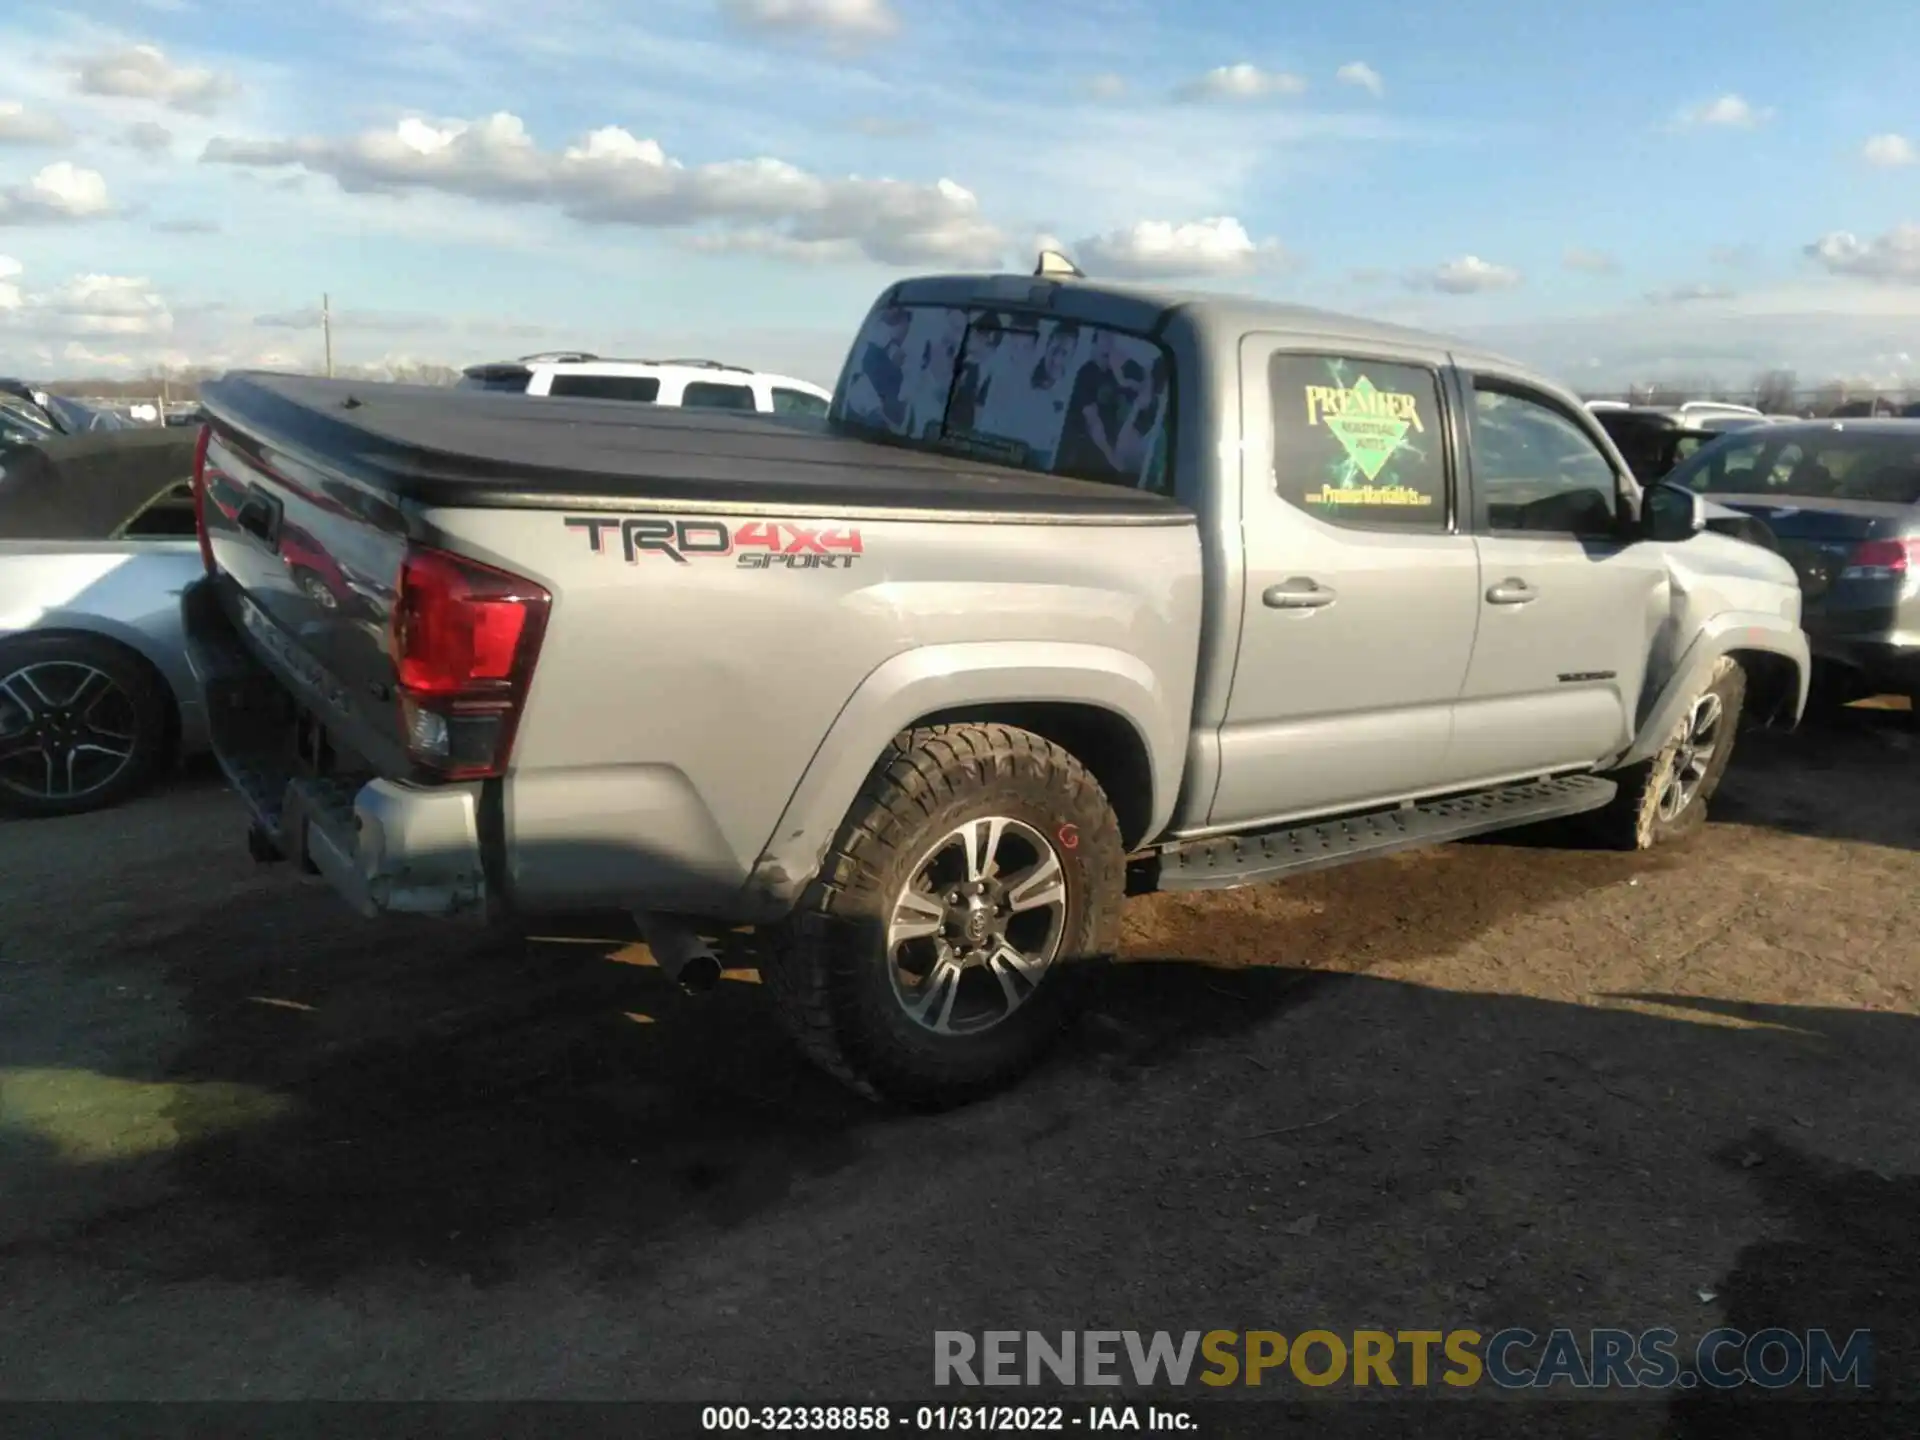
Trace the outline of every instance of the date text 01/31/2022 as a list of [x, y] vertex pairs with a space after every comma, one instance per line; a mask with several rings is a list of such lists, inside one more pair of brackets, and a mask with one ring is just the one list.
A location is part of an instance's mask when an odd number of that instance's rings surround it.
[[1060, 1405], [921, 1405], [913, 1408], [884, 1405], [842, 1406], [705, 1406], [700, 1414], [702, 1431], [756, 1433], [883, 1432], [895, 1429], [920, 1433], [967, 1432], [980, 1434], [1096, 1432], [1115, 1430], [1146, 1430], [1175, 1433], [1197, 1430], [1194, 1415], [1183, 1409], [1123, 1403], [1069, 1407]]
[[644, 556], [655, 556], [677, 564], [732, 557], [737, 568], [763, 570], [847, 569], [865, 552], [859, 528], [790, 521], [683, 519], [656, 516], [630, 517], [571, 515], [564, 518], [566, 528], [585, 532], [592, 553], [614, 554], [608, 536], [617, 533], [619, 552], [628, 564], [638, 564]]

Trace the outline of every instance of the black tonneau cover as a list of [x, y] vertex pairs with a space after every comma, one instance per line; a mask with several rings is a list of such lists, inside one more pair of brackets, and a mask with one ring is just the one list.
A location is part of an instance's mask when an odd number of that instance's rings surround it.
[[96, 431], [53, 438], [29, 446], [0, 448], [0, 540], [98, 541], [113, 538], [123, 527], [169, 491], [190, 481], [196, 435], [193, 430], [155, 428], [151, 430]]
[[238, 371], [202, 387], [202, 404], [216, 427], [299, 454], [404, 501], [446, 507], [578, 507], [583, 503], [724, 502], [1107, 518], [1180, 519], [1187, 513], [1170, 500], [1134, 489], [1041, 474], [893, 445], [838, 431], [823, 421], [577, 399], [535, 399], [499, 393]]

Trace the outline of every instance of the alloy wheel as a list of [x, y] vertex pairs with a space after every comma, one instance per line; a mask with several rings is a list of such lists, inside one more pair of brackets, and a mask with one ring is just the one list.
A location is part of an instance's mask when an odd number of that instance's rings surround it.
[[1036, 993], [1058, 955], [1067, 922], [1066, 873], [1054, 845], [1037, 829], [1019, 820], [996, 816], [968, 821], [947, 834], [927, 850], [894, 901], [888, 926], [887, 957], [896, 998], [914, 1023], [941, 1035], [975, 1034], [1001, 1024]]
[[34, 799], [69, 801], [92, 795], [116, 781], [133, 761], [138, 743], [138, 712], [131, 698], [106, 672], [80, 661], [53, 661], [30, 663], [0, 677], [0, 786]]

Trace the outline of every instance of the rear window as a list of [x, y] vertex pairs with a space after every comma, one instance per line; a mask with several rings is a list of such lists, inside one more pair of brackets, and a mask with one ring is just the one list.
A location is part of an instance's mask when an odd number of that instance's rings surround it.
[[1160, 345], [1134, 333], [1013, 311], [917, 305], [875, 309], [852, 349], [834, 401], [834, 414], [845, 423], [940, 449], [1031, 470], [1170, 493], [1171, 364]]
[[460, 389], [515, 393], [525, 393], [531, 378], [531, 372], [523, 366], [504, 365], [472, 367], [464, 372], [454, 387]]
[[1700, 449], [1673, 471], [1669, 481], [1704, 494], [1753, 494], [1809, 499], [1871, 501], [1904, 505], [1920, 503], [1920, 425], [1899, 433], [1850, 431], [1843, 428], [1802, 431], [1770, 427], [1739, 432]]
[[821, 417], [828, 413], [829, 402], [811, 393], [782, 387], [774, 387], [771, 392], [773, 413]]
[[549, 397], [591, 398], [650, 404], [657, 401], [660, 385], [658, 377], [557, 373], [552, 378]]
[[683, 391], [682, 405], [686, 407], [753, 411], [757, 409], [752, 390], [749, 386], [712, 382], [689, 382]]

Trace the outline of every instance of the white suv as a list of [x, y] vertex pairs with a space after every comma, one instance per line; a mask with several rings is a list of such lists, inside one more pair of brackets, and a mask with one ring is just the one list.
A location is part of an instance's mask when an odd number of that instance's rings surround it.
[[518, 360], [466, 367], [456, 387], [519, 393], [536, 397], [596, 398], [679, 407], [710, 408], [825, 417], [829, 409], [831, 392], [805, 381], [704, 360], [611, 360], [578, 351], [525, 356]]

